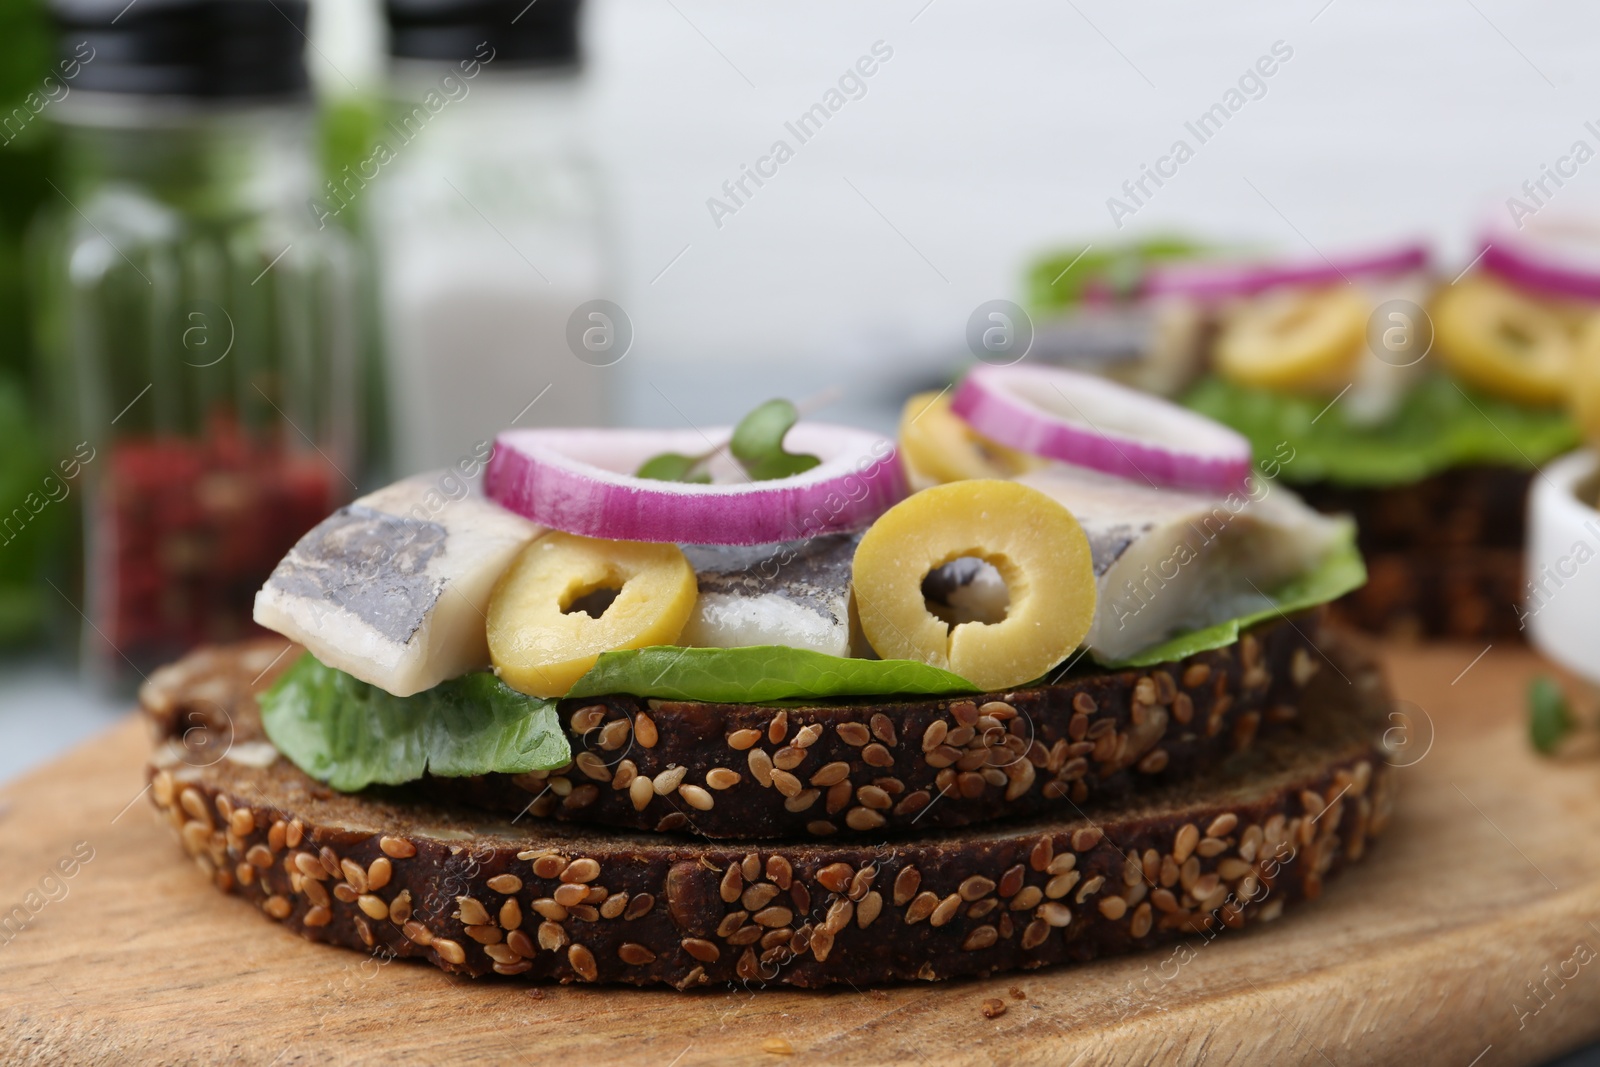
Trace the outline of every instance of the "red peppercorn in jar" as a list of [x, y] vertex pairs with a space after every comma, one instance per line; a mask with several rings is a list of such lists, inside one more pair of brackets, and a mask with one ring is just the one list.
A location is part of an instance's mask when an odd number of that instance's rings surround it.
[[254, 594], [288, 548], [338, 503], [346, 487], [330, 462], [314, 451], [288, 449], [283, 442], [251, 439], [231, 416], [218, 413], [201, 439], [134, 435], [112, 442], [108, 475], [97, 485], [89, 534], [90, 614], [114, 648], [139, 665], [167, 660], [180, 650], [204, 643], [233, 640], [258, 632], [249, 620]]

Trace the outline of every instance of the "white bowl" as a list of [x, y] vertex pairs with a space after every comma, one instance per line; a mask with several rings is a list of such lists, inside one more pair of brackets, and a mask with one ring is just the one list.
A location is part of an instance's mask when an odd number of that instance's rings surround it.
[[1593, 450], [1584, 449], [1560, 458], [1534, 477], [1529, 497], [1525, 596], [1519, 610], [1523, 627], [1535, 647], [1562, 666], [1591, 681], [1600, 682], [1600, 511], [1593, 506], [1600, 483], [1596, 475], [1600, 459]]

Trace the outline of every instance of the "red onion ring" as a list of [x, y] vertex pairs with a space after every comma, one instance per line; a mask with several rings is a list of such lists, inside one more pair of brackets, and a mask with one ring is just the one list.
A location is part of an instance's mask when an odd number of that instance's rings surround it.
[[788, 431], [785, 448], [821, 457], [821, 465], [788, 478], [751, 482], [724, 451], [712, 460], [713, 485], [639, 479], [632, 474], [645, 459], [662, 452], [701, 453], [731, 437], [731, 428], [692, 431], [544, 429], [511, 430], [498, 435], [485, 475], [485, 492], [497, 503], [537, 523], [577, 535], [618, 540], [725, 545], [764, 544], [864, 528], [907, 494], [905, 477], [893, 443], [879, 435], [844, 426], [803, 422]]
[[1481, 267], [1517, 286], [1557, 297], [1600, 301], [1600, 237], [1594, 230], [1571, 224], [1556, 224], [1536, 227], [1531, 224], [1527, 230], [1491, 232], [1484, 236], [1481, 247]]
[[1014, 449], [1133, 480], [1186, 489], [1226, 492], [1242, 488], [1250, 471], [1252, 454], [1248, 441], [1235, 431], [1182, 407], [1106, 379], [1059, 368], [1015, 366], [981, 366], [970, 371], [952, 398], [952, 410], [976, 431]]
[[1430, 260], [1429, 248], [1417, 242], [1379, 253], [1329, 260], [1321, 259], [1296, 263], [1192, 262], [1161, 263], [1151, 268], [1141, 283], [1140, 296], [1177, 295], [1205, 299], [1252, 295], [1282, 285], [1328, 285], [1363, 277], [1369, 278], [1390, 276], [1426, 268]]

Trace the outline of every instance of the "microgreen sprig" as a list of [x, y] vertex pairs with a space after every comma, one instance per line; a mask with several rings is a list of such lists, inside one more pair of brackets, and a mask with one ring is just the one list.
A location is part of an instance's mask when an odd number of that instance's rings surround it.
[[818, 466], [822, 460], [815, 455], [787, 452], [783, 446], [784, 438], [800, 418], [798, 408], [789, 400], [773, 399], [762, 404], [749, 413], [737, 424], [729, 441], [702, 454], [694, 456], [671, 452], [659, 454], [645, 461], [635, 472], [638, 478], [699, 484], [710, 483], [709, 463], [725, 446], [753, 482], [789, 477]]

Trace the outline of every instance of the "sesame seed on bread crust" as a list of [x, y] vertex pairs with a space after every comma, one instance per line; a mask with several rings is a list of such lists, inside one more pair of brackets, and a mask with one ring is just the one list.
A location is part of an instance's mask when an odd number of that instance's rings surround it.
[[171, 821], [186, 850], [219, 888], [249, 900], [271, 919], [311, 940], [430, 962], [453, 973], [546, 980], [696, 986], [736, 981], [810, 987], [987, 974], [1128, 952], [1184, 936], [1274, 920], [1285, 906], [1317, 898], [1325, 882], [1361, 856], [1389, 819], [1393, 782], [1380, 740], [1388, 696], [1374, 666], [1328, 637], [1321, 642], [1334, 664], [1305, 687], [1298, 717], [1198, 778], [1159, 786], [1079, 812], [913, 836], [804, 838], [738, 844], [681, 834], [611, 832], [438, 802], [405, 788], [342, 796], [305, 776], [261, 741], [252, 702], [233, 708], [233, 743], [224, 755], [198, 753], [175, 736], [160, 741], [151, 773], [153, 800]]

